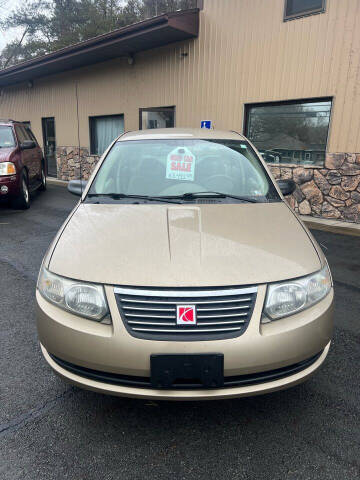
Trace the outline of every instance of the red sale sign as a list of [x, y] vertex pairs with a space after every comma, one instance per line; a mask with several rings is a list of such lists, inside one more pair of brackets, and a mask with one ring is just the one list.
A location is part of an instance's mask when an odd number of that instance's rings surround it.
[[167, 158], [167, 163], [166, 178], [171, 179], [181, 180], [194, 181], [195, 157], [188, 148], [184, 147], [179, 147], [174, 150], [170, 152]]

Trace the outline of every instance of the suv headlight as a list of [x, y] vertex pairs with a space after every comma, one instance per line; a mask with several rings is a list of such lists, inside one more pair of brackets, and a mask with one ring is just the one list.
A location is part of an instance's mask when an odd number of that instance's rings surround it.
[[10, 162], [0, 162], [0, 176], [4, 176], [17, 174], [16, 173], [16, 168], [14, 163]]
[[264, 314], [272, 320], [274, 320], [297, 313], [302, 310], [306, 309], [323, 299], [330, 291], [332, 282], [328, 266], [327, 265], [321, 270], [308, 276], [293, 280], [270, 285], [268, 286], [264, 309]]
[[92, 320], [99, 321], [103, 320], [109, 313], [103, 286], [95, 284], [90, 284], [61, 277], [50, 272], [42, 266], [38, 280], [37, 287], [42, 296], [47, 300], [57, 306], [70, 312]]

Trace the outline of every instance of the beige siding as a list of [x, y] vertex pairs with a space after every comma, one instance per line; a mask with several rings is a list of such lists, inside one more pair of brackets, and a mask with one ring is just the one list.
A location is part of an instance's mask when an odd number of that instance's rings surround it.
[[[77, 145], [75, 80], [79, 86], [80, 142], [82, 146], [89, 146], [89, 116], [125, 113], [125, 129], [138, 129], [138, 111], [139, 107], [176, 105], [176, 126], [198, 126], [201, 119], [213, 119], [216, 128], [243, 130], [244, 103], [333, 96], [334, 102], [328, 151], [333, 152], [360, 152], [360, 0], [327, 0], [327, 12], [283, 23], [284, 0], [205, 0], [205, 9], [201, 12], [200, 35], [198, 39], [137, 55], [133, 66], [128, 65], [126, 59], [120, 59], [37, 81], [32, 89], [24, 86], [6, 90], [0, 98], [0, 117], [8, 116], [23, 120], [31, 120], [35, 133], [41, 138], [41, 117], [55, 116], [57, 145]], [[188, 52], [186, 59], [179, 56], [183, 52]]]

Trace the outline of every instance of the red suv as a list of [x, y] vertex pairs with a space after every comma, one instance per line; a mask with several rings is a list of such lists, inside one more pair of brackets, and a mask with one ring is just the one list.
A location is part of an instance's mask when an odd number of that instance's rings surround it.
[[30, 192], [37, 190], [46, 190], [46, 170], [45, 163], [42, 151], [34, 135], [28, 126], [24, 123], [11, 120], [0, 120], [0, 199], [3, 197], [8, 197], [15, 208], [26, 209], [30, 207]]

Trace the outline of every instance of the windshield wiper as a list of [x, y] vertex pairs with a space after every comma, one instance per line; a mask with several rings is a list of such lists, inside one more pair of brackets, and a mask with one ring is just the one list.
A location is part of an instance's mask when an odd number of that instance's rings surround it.
[[164, 197], [156, 197], [144, 195], [125, 194], [123, 193], [89, 193], [86, 195], [90, 198], [95, 197], [107, 197], [115, 200], [126, 199], [128, 198], [145, 200], [152, 201], [157, 201], [165, 203], [181, 204], [182, 202], [177, 201], [173, 201]]
[[200, 198], [203, 196], [210, 198], [218, 197], [221, 198], [231, 198], [246, 202], [253, 203], [259, 203], [259, 201], [253, 198], [234, 195], [220, 192], [212, 191], [203, 191], [199, 192], [189, 192], [178, 196], [160, 197], [163, 198], [176, 198], [184, 200], [190, 200]]

